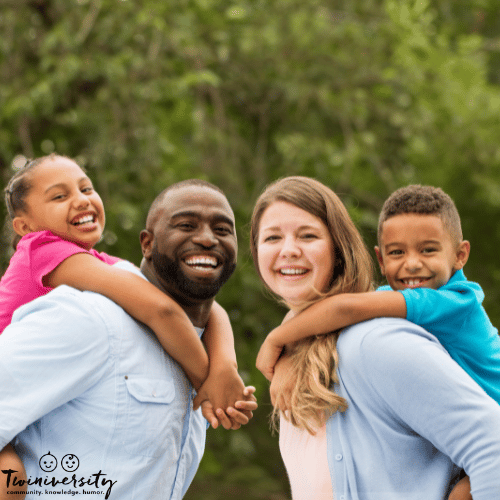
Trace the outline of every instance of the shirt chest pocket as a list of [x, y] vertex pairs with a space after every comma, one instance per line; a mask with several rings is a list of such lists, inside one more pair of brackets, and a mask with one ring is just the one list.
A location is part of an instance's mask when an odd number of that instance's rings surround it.
[[134, 455], [157, 457], [176, 447], [176, 442], [180, 436], [182, 428], [182, 423], [180, 429], [178, 420], [182, 421], [182, 417], [178, 418], [179, 409], [176, 404], [176, 392], [173, 380], [169, 379], [156, 379], [132, 375], [125, 377], [127, 402], [125, 412], [125, 439], [124, 444], [127, 451]]

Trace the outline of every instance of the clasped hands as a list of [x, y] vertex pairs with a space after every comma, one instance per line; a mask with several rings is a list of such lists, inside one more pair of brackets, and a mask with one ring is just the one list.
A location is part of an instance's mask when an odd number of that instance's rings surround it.
[[203, 416], [215, 430], [220, 424], [227, 430], [231, 429], [235, 430], [248, 423], [253, 416], [253, 412], [258, 408], [257, 400], [254, 395], [255, 389], [253, 386], [245, 386], [235, 366], [227, 366], [221, 369], [212, 368], [206, 380], [198, 390], [196, 396], [193, 401], [193, 409], [196, 410], [201, 406]]

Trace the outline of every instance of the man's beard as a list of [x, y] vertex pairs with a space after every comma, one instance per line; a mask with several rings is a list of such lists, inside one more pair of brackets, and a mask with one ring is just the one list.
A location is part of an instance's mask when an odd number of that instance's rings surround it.
[[206, 300], [215, 297], [221, 287], [229, 278], [235, 270], [236, 263], [228, 264], [223, 265], [222, 272], [218, 279], [210, 283], [201, 283], [190, 279], [186, 277], [177, 261], [170, 259], [167, 255], [159, 253], [155, 244], [152, 250], [152, 262], [157, 274], [163, 281], [171, 284], [172, 286], [169, 291], [191, 299]]

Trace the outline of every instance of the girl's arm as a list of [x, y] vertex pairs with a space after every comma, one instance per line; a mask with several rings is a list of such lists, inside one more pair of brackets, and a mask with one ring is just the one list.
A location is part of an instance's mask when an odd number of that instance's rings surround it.
[[171, 298], [146, 280], [128, 271], [111, 266], [86, 253], [78, 253], [67, 258], [43, 279], [45, 285], [54, 288], [63, 284], [82, 290], [97, 292], [111, 299], [137, 320], [149, 326], [155, 333], [165, 351], [180, 364], [195, 389], [199, 389], [208, 375], [208, 356], [194, 327], [183, 309]]
[[340, 294], [326, 298], [312, 305], [292, 318], [287, 315], [284, 322], [269, 333], [260, 350], [257, 357], [256, 366], [268, 380], [272, 379], [275, 365], [283, 349], [284, 345], [298, 341], [310, 336], [326, 334], [360, 322], [378, 317], [393, 317], [406, 318], [406, 303], [404, 297], [401, 293], [393, 291]]
[[238, 372], [233, 333], [229, 318], [226, 312], [218, 303], [214, 302], [206, 328], [204, 332], [203, 339], [208, 353], [210, 366], [208, 378], [200, 389], [193, 403], [193, 408], [197, 409], [201, 402], [208, 399], [218, 415], [220, 410], [226, 411], [229, 407], [234, 407], [237, 401], [243, 401], [247, 398], [244, 393], [245, 386]]

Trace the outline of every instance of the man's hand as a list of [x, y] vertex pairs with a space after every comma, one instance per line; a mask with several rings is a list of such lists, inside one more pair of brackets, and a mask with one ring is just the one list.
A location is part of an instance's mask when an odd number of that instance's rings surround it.
[[246, 425], [253, 416], [253, 412], [258, 408], [257, 401], [254, 395], [255, 389], [252, 385], [244, 388], [243, 394], [244, 400], [239, 400], [235, 402], [234, 407], [228, 407], [225, 412], [220, 408], [214, 411], [214, 407], [210, 401], [206, 400], [201, 403], [202, 414], [214, 429], [218, 428], [219, 423], [227, 430], [231, 429], [235, 430], [240, 428], [242, 425]]
[[274, 376], [275, 366], [284, 348], [283, 344], [279, 343], [274, 340], [271, 332], [262, 345], [259, 351], [256, 362], [256, 366], [270, 382]]
[[276, 364], [270, 387], [270, 391], [271, 401], [273, 405], [283, 412], [289, 409], [292, 390], [295, 384], [295, 380], [287, 375], [292, 366], [292, 361], [290, 356], [285, 352], [281, 357]]
[[215, 411], [219, 409], [224, 411], [229, 407], [234, 407], [236, 401], [245, 400], [245, 393], [244, 395], [245, 386], [243, 381], [238, 373], [236, 367], [231, 365], [222, 368], [212, 367], [210, 369], [209, 375], [204, 383], [200, 388], [193, 402], [193, 409], [195, 410], [200, 406], [203, 401], [208, 400], [210, 401]]

